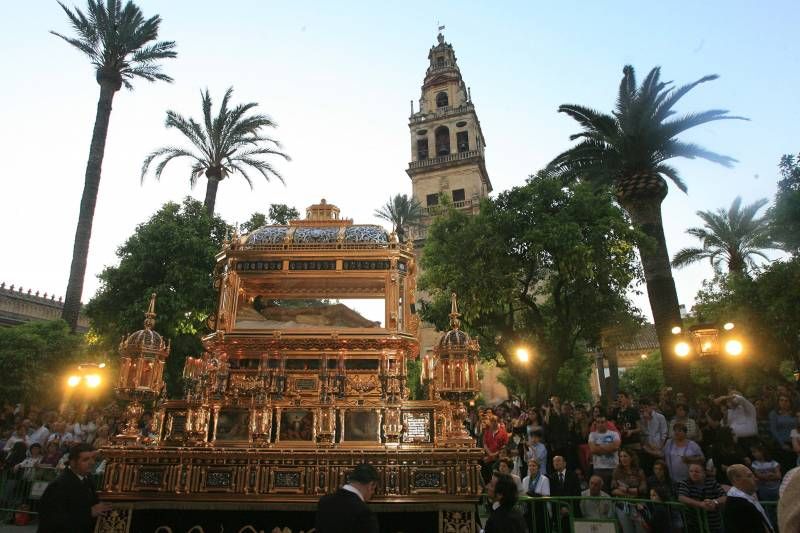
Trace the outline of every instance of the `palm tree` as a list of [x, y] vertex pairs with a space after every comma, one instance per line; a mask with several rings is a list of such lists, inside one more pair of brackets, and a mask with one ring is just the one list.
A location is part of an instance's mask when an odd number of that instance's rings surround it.
[[425, 213], [420, 203], [415, 199], [404, 194], [397, 194], [379, 209], [374, 211], [374, 215], [391, 223], [397, 235], [398, 239], [401, 243], [405, 241], [406, 231], [409, 228], [418, 226]]
[[142, 166], [141, 177], [143, 181], [151, 163], [160, 158], [154, 172], [156, 179], [160, 179], [162, 173], [167, 164], [174, 159], [184, 157], [192, 159], [190, 185], [194, 187], [198, 179], [205, 175], [207, 186], [204, 204], [209, 214], [213, 215], [219, 182], [235, 173], [240, 174], [253, 189], [253, 184], [246, 168], [255, 169], [269, 182], [272, 176], [283, 182], [283, 178], [271, 164], [260, 157], [264, 156], [277, 155], [289, 161], [289, 156], [278, 150], [280, 144], [277, 140], [262, 136], [259, 130], [277, 126], [269, 116], [260, 114], [246, 116], [250, 110], [257, 107], [258, 103], [248, 103], [229, 109], [228, 105], [233, 92], [232, 86], [226, 92], [217, 116], [212, 119], [212, 102], [208, 89], [202, 95], [203, 124], [172, 111], [167, 111], [166, 128], [175, 128], [185, 136], [193, 146], [194, 151], [170, 146], [160, 148], [147, 156]]
[[702, 241], [702, 248], [682, 248], [674, 257], [672, 261], [673, 267], [680, 268], [708, 258], [716, 272], [720, 269], [721, 263], [726, 263], [730, 273], [744, 275], [748, 268], [755, 268], [754, 255], [769, 261], [769, 259], [761, 250], [780, 248], [770, 237], [770, 220], [766, 217], [756, 217], [756, 213], [767, 204], [767, 200], [763, 198], [741, 209], [741, 197], [737, 197], [727, 211], [721, 207], [715, 212], [699, 210], [696, 214], [704, 221], [704, 227], [690, 227], [686, 232]]
[[694, 82], [677, 88], [660, 80], [660, 67], [653, 68], [638, 88], [633, 67], [625, 65], [614, 112], [607, 114], [580, 105], [561, 105], [558, 111], [572, 116], [584, 130], [571, 136], [571, 140], [581, 139], [579, 143], [556, 157], [547, 168], [549, 172], [567, 179], [584, 179], [613, 187], [620, 204], [649, 238], [639, 246], [650, 303], [664, 364], [665, 378], [670, 382], [678, 381], [683, 373], [671, 357], [671, 328], [681, 322], [677, 296], [663, 229], [661, 204], [668, 192], [666, 177], [685, 193], [686, 188], [676, 169], [665, 162], [676, 157], [701, 158], [729, 167], [736, 159], [714, 153], [694, 144], [681, 141], [676, 137], [686, 130], [712, 121], [742, 118], [729, 115], [727, 110], [715, 109], [676, 117], [673, 108], [680, 99], [699, 84], [718, 79], [716, 75], [705, 76]]
[[135, 78], [142, 78], [152, 82], [157, 80], [171, 82], [172, 78], [160, 71], [159, 60], [177, 57], [174, 41], [157, 41], [161, 20], [158, 14], [146, 20], [139, 7], [129, 0], [124, 6], [120, 0], [107, 0], [104, 6], [102, 0], [88, 0], [86, 14], [75, 6], [74, 11], [59, 2], [78, 36], [69, 37], [56, 32], [51, 32], [82, 52], [89, 58], [95, 69], [96, 82], [101, 86], [85, 175], [85, 182], [74, 243], [71, 269], [62, 312], [62, 317], [74, 332], [77, 325], [92, 228], [107, 134], [114, 95], [123, 86], [132, 90], [131, 81]]

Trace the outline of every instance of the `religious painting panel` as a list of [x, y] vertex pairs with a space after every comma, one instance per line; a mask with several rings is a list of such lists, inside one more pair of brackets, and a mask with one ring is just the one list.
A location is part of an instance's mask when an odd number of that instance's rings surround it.
[[315, 436], [315, 413], [313, 410], [300, 408], [279, 409], [278, 442], [302, 443], [303, 442], [313, 443]]
[[234, 408], [224, 408], [219, 411], [216, 421], [214, 439], [217, 442], [237, 442], [248, 441], [250, 436], [249, 431], [250, 413], [248, 409]]
[[381, 416], [380, 409], [353, 409], [349, 408], [341, 410], [342, 422], [341, 441], [347, 443], [381, 443], [381, 438], [380, 430]]

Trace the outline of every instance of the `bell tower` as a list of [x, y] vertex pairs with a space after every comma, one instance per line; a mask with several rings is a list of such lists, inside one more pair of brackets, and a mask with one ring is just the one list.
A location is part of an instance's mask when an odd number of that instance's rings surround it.
[[437, 37], [438, 44], [431, 48], [428, 57], [429, 63], [422, 87], [418, 110], [414, 112], [413, 100], [409, 122], [411, 149], [411, 160], [406, 171], [412, 181], [412, 195], [425, 208], [427, 215], [423, 221], [423, 226], [412, 233], [415, 241], [424, 241], [427, 228], [437, 211], [441, 195], [447, 196], [455, 208], [473, 213], [477, 212], [480, 199], [485, 197], [493, 189], [485, 166], [484, 151], [486, 145], [469, 89], [463, 81], [452, 45], [446, 42], [440, 32]]

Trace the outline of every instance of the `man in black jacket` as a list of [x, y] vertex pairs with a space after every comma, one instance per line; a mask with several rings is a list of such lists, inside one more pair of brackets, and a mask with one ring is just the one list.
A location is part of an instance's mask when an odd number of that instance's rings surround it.
[[38, 533], [90, 533], [94, 530], [95, 520], [101, 514], [111, 509], [108, 503], [99, 503], [91, 479], [91, 473], [95, 463], [95, 450], [87, 443], [78, 443], [69, 450], [69, 467], [55, 480], [49, 484], [42, 496], [40, 506]]
[[483, 533], [526, 533], [525, 522], [521, 513], [514, 508], [518, 495], [517, 485], [510, 475], [495, 471], [491, 480], [487, 485], [487, 494], [492, 502], [492, 509]]
[[[550, 497], [567, 497], [580, 496], [581, 492], [580, 483], [575, 472], [567, 470], [567, 465], [563, 456], [557, 455], [553, 457], [553, 469], [552, 473], [549, 477], [550, 483]], [[573, 501], [568, 505], [560, 505], [560, 512], [562, 525], [560, 530], [564, 531], [569, 531], [569, 506], [574, 510], [578, 510], [577, 501]]]
[[756, 481], [753, 473], [746, 465], [736, 464], [727, 468], [727, 476], [733, 485], [728, 492], [723, 514], [723, 519], [727, 533], [774, 533], [774, 528], [769, 520], [765, 511], [756, 496]]
[[348, 483], [337, 490], [334, 494], [323, 496], [319, 501], [315, 525], [317, 533], [380, 533], [377, 519], [366, 504], [373, 496], [379, 480], [379, 476], [375, 468], [367, 464], [359, 464], [347, 478]]

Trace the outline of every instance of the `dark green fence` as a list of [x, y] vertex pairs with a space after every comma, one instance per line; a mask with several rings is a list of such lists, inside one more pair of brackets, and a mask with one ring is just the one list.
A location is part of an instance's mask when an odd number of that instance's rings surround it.
[[[689, 507], [679, 502], [655, 502], [651, 500], [612, 497], [536, 497], [520, 496], [516, 507], [525, 517], [531, 533], [571, 533], [577, 524], [584, 523], [588, 530], [605, 531], [603, 525], [607, 524], [608, 531], [650, 531], [644, 523], [654, 520], [671, 522], [673, 532], [681, 531], [687, 533], [718, 533], [710, 526], [708, 511]], [[777, 502], [761, 502], [775, 523]], [[488, 516], [488, 507], [484, 498], [480, 512], [484, 519]], [[586, 510], [594, 511], [591, 517], [586, 516]], [[626, 521], [629, 527], [623, 528], [622, 523]], [[722, 518], [722, 509], [720, 509], [720, 523]]]

